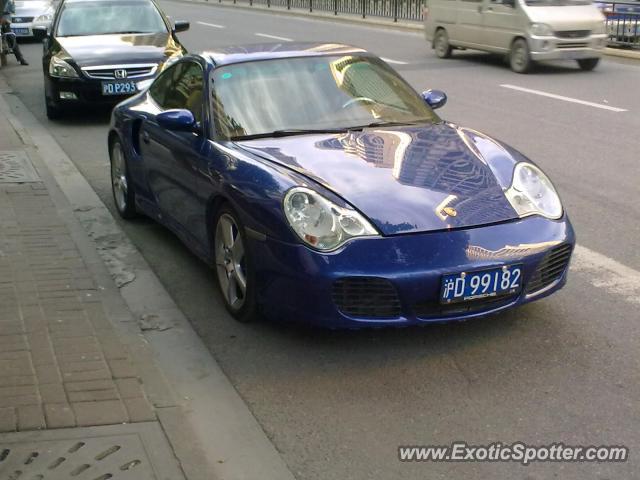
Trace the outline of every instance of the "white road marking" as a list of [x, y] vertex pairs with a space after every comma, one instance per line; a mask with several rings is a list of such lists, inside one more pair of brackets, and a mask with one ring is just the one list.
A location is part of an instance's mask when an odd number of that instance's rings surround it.
[[268, 34], [260, 33], [255, 33], [256, 36], [258, 36], [272, 39], [284, 41], [289, 42], [293, 41], [292, 39], [285, 37], [277, 36]]
[[195, 23], [202, 25], [215, 28], [222, 29], [226, 28], [225, 26], [221, 25], [198, 21], [198, 22]]
[[533, 94], [564, 101], [588, 106], [611, 111], [619, 113], [628, 111], [625, 109], [619, 108], [587, 101], [577, 99], [554, 94], [542, 91], [530, 89], [522, 87], [506, 84], [500, 84], [501, 87], [523, 92]]
[[387, 63], [392, 64], [403, 65], [407, 65], [409, 62], [400, 61], [387, 58], [383, 57], [380, 57], [381, 59]]
[[590, 283], [597, 288], [602, 288], [613, 294], [622, 296], [628, 302], [640, 306], [640, 272], [637, 271], [614, 260], [580, 245], [576, 245], [571, 266], [571, 270], [587, 274]]

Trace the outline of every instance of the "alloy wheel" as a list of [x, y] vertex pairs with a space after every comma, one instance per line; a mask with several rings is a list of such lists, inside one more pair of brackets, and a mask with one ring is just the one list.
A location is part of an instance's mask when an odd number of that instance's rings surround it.
[[115, 201], [120, 212], [126, 211], [127, 205], [128, 185], [126, 171], [126, 162], [125, 162], [121, 144], [117, 141], [112, 148], [111, 169], [111, 178]]
[[247, 288], [245, 249], [241, 233], [235, 220], [230, 214], [225, 213], [218, 218], [215, 236], [215, 251], [216, 269], [221, 290], [229, 307], [236, 311], [241, 309], [245, 303]]

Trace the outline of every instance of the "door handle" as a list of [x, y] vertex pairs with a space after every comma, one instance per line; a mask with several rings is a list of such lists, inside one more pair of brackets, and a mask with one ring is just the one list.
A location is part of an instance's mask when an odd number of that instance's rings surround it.
[[149, 134], [145, 131], [142, 134], [142, 139], [145, 144], [149, 144], [150, 140]]
[[493, 11], [493, 8], [490, 6], [486, 8], [486, 11]]
[[477, 9], [478, 13], [482, 13], [483, 9], [483, 8], [481, 5], [477, 7]]

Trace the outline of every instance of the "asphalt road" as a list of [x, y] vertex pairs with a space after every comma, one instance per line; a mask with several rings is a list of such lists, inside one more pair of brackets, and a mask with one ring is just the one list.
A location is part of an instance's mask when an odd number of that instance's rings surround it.
[[[296, 476], [301, 480], [388, 479], [629, 479], [640, 478], [640, 326], [640, 250], [640, 165], [638, 160], [640, 121], [640, 64], [606, 59], [595, 72], [583, 73], [572, 62], [542, 67], [527, 77], [511, 73], [499, 58], [459, 51], [453, 60], [438, 60], [417, 34], [192, 4], [164, 1], [161, 5], [176, 19], [192, 21], [192, 30], [179, 36], [191, 50], [203, 50], [225, 44], [291, 40], [345, 42], [365, 47], [385, 58], [418, 89], [439, 88], [449, 93], [449, 103], [442, 111], [443, 117], [505, 140], [538, 162], [551, 176], [575, 225], [581, 248], [567, 288], [550, 298], [501, 315], [465, 323], [416, 329], [340, 332], [294, 329], [264, 322], [245, 326], [235, 322], [224, 312], [212, 272], [195, 258], [173, 236], [149, 220], [122, 224], [205, 342]], [[107, 113], [84, 112], [73, 119], [52, 123], [45, 119], [39, 44], [28, 44], [22, 47], [32, 66], [3, 69], [16, 94], [49, 129], [112, 212], [106, 145]], [[447, 444], [460, 439], [473, 444], [522, 441], [537, 444], [627, 445], [631, 450], [630, 462], [614, 464], [540, 464], [400, 463], [397, 458], [397, 445]]]

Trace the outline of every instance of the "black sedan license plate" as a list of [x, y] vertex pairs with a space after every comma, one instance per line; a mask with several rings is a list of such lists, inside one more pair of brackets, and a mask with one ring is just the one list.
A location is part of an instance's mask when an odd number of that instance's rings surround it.
[[133, 81], [117, 81], [113, 82], [102, 82], [102, 95], [124, 95], [133, 94], [137, 92], [137, 84]]
[[440, 303], [447, 304], [468, 301], [477, 299], [511, 294], [515, 293], [521, 289], [522, 281], [522, 265], [509, 265], [507, 266], [485, 270], [444, 275], [441, 282], [441, 286]]

